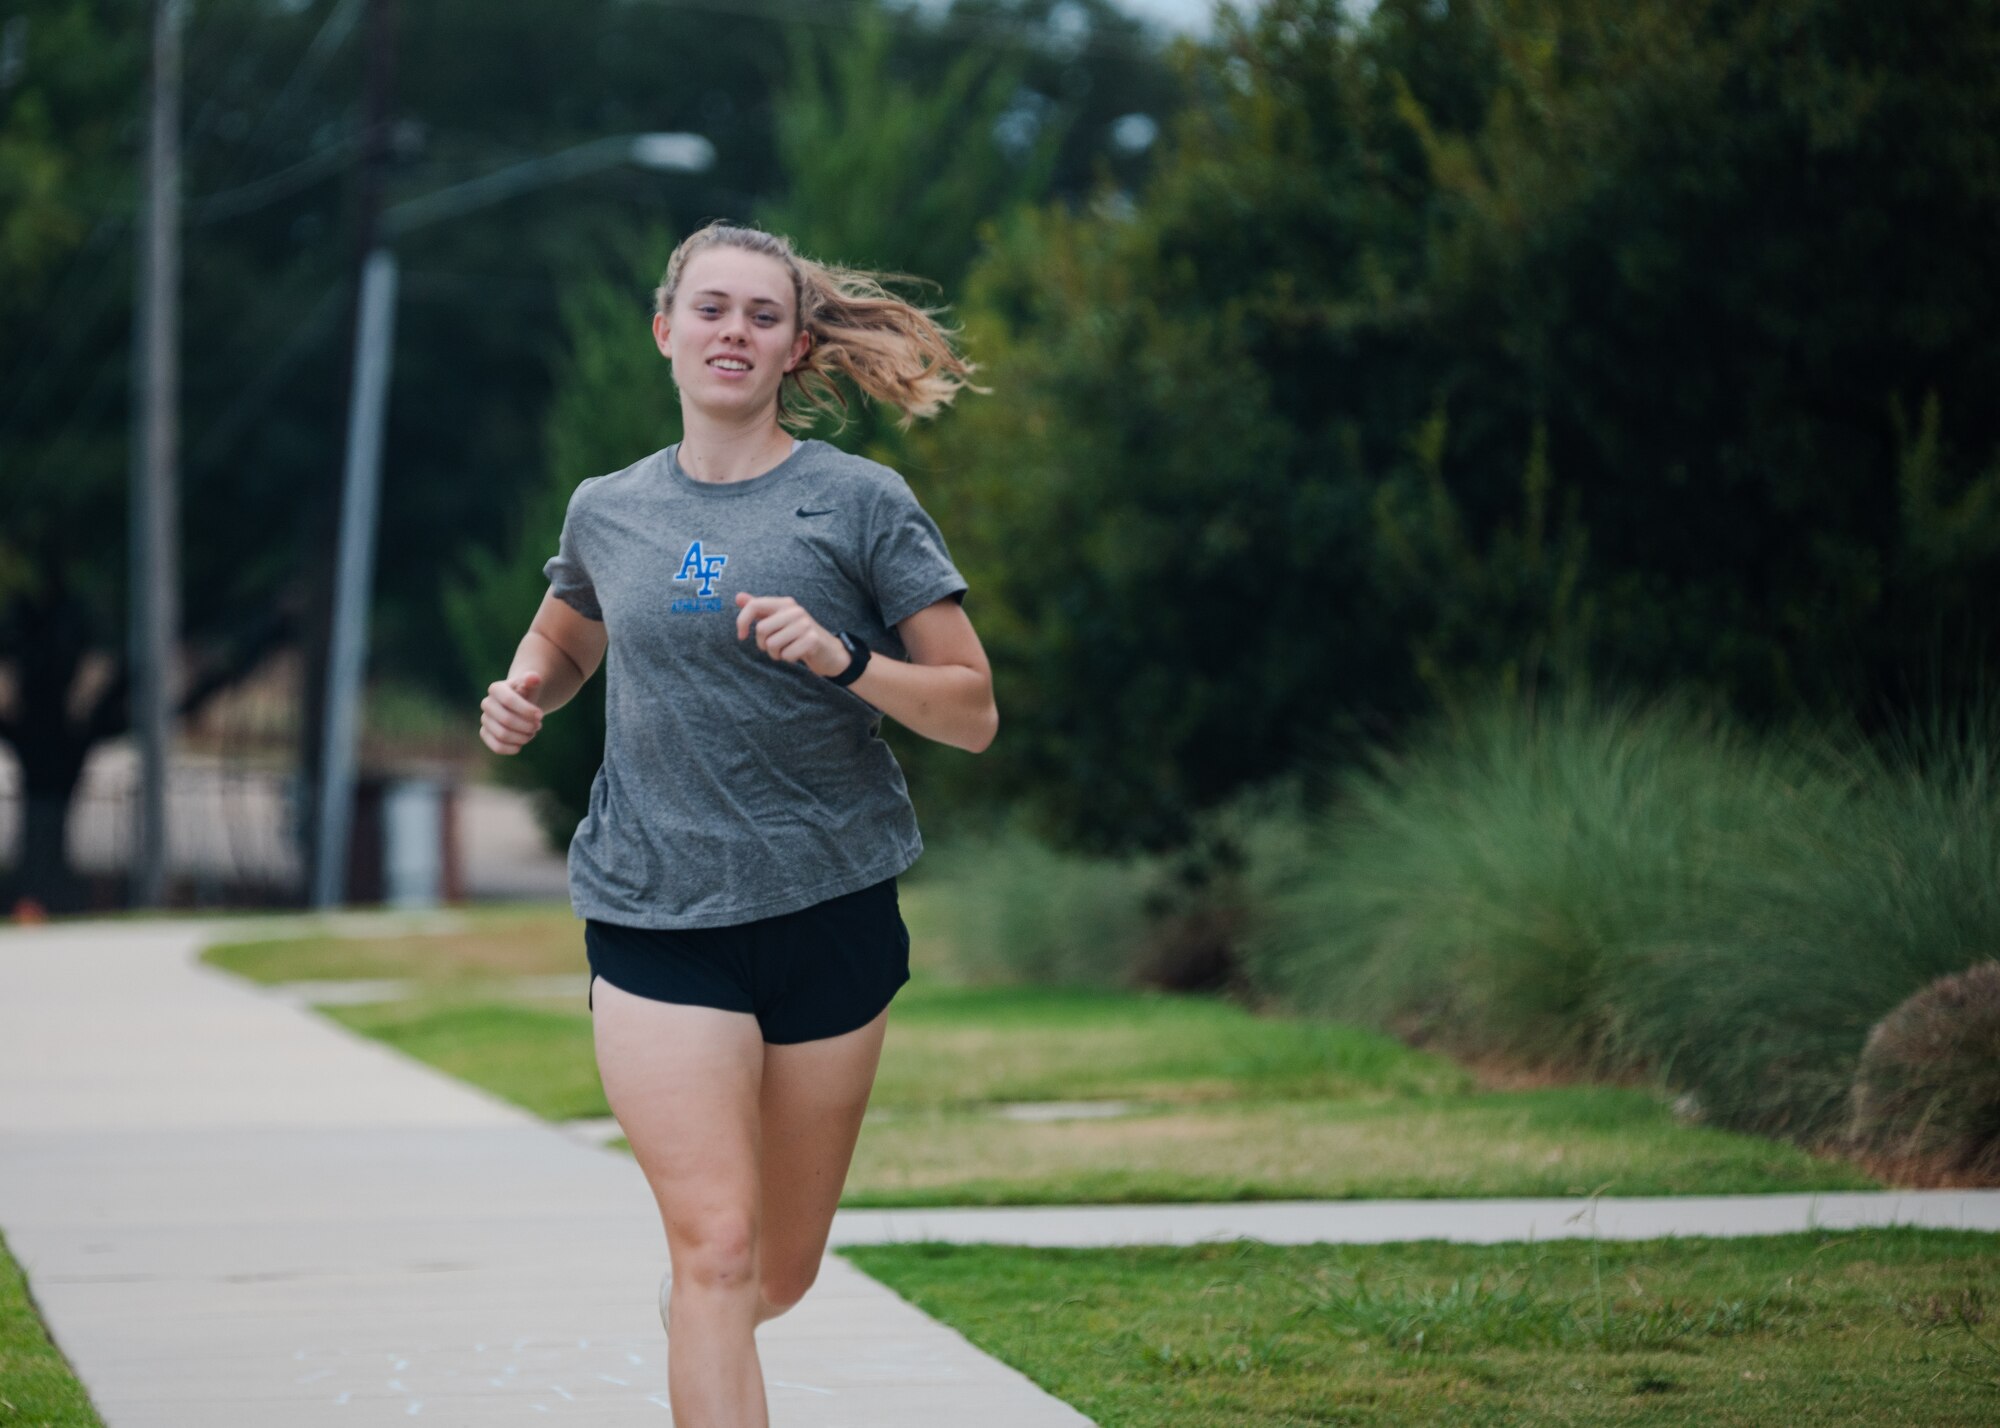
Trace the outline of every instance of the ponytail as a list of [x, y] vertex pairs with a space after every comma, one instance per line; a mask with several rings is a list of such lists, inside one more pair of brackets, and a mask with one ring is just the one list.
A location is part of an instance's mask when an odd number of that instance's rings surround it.
[[797, 254], [785, 237], [717, 221], [688, 236], [675, 248], [655, 297], [658, 312], [669, 313], [688, 259], [710, 247], [732, 247], [777, 258], [791, 274], [800, 329], [812, 337], [804, 357], [785, 377], [779, 391], [778, 421], [790, 430], [806, 430], [823, 414], [835, 414], [844, 425], [849, 404], [836, 378], [844, 376], [864, 395], [901, 411], [900, 427], [937, 413], [965, 389], [984, 393], [969, 380], [976, 367], [950, 344], [955, 331], [938, 322], [939, 310], [920, 307], [890, 292], [883, 284], [884, 275], [819, 263]]

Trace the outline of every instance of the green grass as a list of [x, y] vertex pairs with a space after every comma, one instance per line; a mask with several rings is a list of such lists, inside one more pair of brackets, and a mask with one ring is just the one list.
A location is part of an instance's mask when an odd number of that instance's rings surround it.
[[[1119, 1098], [1188, 1102], [1297, 1097], [1401, 1098], [1467, 1089], [1471, 1078], [1439, 1058], [1409, 1051], [1376, 1032], [1252, 1016], [1237, 1007], [1201, 999], [1091, 992], [957, 989], [917, 980], [899, 994], [872, 1105], [887, 1110], [976, 1106], [1013, 1100]], [[320, 1009], [343, 1024], [553, 1119], [609, 1114], [596, 1078], [589, 1014], [485, 999], [477, 989], [438, 985], [413, 999]]]
[[479, 1086], [550, 1120], [609, 1116], [595, 1062], [589, 1015], [507, 1003], [426, 998], [384, 1003], [321, 1007], [324, 1015], [460, 1079]]
[[2000, 1271], [2000, 1239], [1987, 1234], [1898, 1230], [1743, 1239], [1517, 1245], [1268, 1246], [1249, 1244], [1083, 1251], [924, 1245], [843, 1250], [858, 1266], [1108, 1428], [1276, 1428], [1280, 1425], [1757, 1425], [1973, 1427], [2000, 1420], [2000, 1337], [1987, 1317]]
[[960, 1111], [870, 1109], [841, 1203], [851, 1206], [1217, 1201], [1272, 1199], [1711, 1194], [1876, 1188], [1876, 1182], [1844, 1164], [1812, 1158], [1794, 1147], [1748, 1136], [1682, 1126], [1650, 1095], [1607, 1088], [1566, 1089], [1398, 1100], [1238, 1101], [1162, 1107], [1131, 1117], [1027, 1125]]
[[[1679, 1124], [1655, 1094], [1617, 1086], [1484, 1090], [1466, 1069], [1372, 1030], [1331, 1021], [1257, 1015], [1223, 999], [1073, 988], [967, 987], [948, 981], [949, 941], [939, 933], [950, 885], [911, 887], [902, 897], [916, 948], [913, 980], [895, 1000], [884, 1059], [842, 1203], [852, 1206], [1537, 1195], [1727, 1193], [1871, 1188], [1876, 1183], [1853, 1168], [1771, 1140]], [[497, 989], [506, 976], [583, 970], [579, 928], [565, 909], [521, 908], [479, 914], [466, 931], [375, 939], [315, 937], [214, 949], [211, 962], [262, 980], [400, 977], [417, 983], [416, 995], [398, 1002], [322, 1008], [327, 1016], [552, 1120], [607, 1117], [586, 1009], [506, 1000]], [[1132, 1101], [1140, 1112], [1114, 1119], [1021, 1124], [989, 1113], [996, 1102], [1082, 1099]]]
[[22, 1272], [0, 1237], [0, 1428], [103, 1428], [103, 1424], [63, 1356], [53, 1344], [29, 1295]]
[[[1611, 1086], [1482, 1092], [1466, 1070], [1373, 1031], [1332, 1022], [1263, 1016], [1212, 998], [1070, 989], [955, 986], [921, 964], [894, 1004], [884, 1060], [842, 1203], [854, 1206], [1530, 1195], [1720, 1193], [1868, 1188], [1875, 1183], [1853, 1169], [1768, 1140], [1678, 1124], [1655, 1095]], [[350, 939], [264, 944], [227, 955], [273, 979], [350, 967], [357, 976], [412, 975], [423, 989], [407, 1001], [322, 1009], [331, 1018], [553, 1120], [607, 1116], [586, 1010], [497, 1000], [485, 978], [505, 972], [561, 970], [569, 924], [541, 912], [498, 921], [483, 932], [356, 943]], [[1110, 1098], [1139, 1104], [1140, 1113], [1114, 1119], [1020, 1124], [990, 1114], [995, 1102]], [[934, 913], [934, 889], [906, 894], [913, 927]]]
[[1412, 1051], [1380, 1033], [1330, 1022], [1254, 1016], [1234, 1004], [1201, 997], [1052, 988], [959, 987], [919, 974], [899, 993], [891, 1011], [892, 1033], [873, 1102], [886, 1107], [933, 1106], [1014, 1100], [1128, 1098], [1183, 1102], [1216, 1099], [1324, 1097], [1379, 1098], [1437, 1094], [1470, 1089], [1471, 1077], [1443, 1058]]

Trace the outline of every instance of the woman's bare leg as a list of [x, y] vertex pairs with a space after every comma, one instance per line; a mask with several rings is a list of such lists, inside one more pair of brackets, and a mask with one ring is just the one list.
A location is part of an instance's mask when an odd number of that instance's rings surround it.
[[669, 1304], [669, 1393], [674, 1421], [683, 1428], [769, 1428], [764, 1388], [754, 1337], [759, 1301], [759, 1098], [766, 1050], [755, 1018], [746, 1013], [657, 1002], [593, 980], [595, 1053], [607, 1098], [658, 1201], [673, 1265]]
[[761, 1090], [762, 1184], [761, 1292], [757, 1310], [759, 1323], [784, 1312], [802, 1297], [816, 1277], [877, 1070], [888, 1015], [887, 1008], [863, 1028], [839, 1036], [801, 1043], [764, 1046]]

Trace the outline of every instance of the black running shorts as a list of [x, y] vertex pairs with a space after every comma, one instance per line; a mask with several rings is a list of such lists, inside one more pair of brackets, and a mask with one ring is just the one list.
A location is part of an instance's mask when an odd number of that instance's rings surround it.
[[592, 976], [590, 1003], [594, 1011], [594, 982], [600, 976], [616, 988], [654, 1000], [747, 1012], [756, 1016], [766, 1043], [787, 1044], [838, 1036], [871, 1022], [908, 978], [909, 935], [900, 915], [895, 877], [796, 911], [734, 925], [695, 929], [646, 929], [586, 920], [585, 944]]

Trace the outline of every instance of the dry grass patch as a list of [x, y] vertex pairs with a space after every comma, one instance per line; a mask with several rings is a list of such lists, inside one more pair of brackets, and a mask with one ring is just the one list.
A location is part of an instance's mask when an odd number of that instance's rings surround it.
[[469, 925], [458, 930], [383, 937], [317, 935], [220, 944], [205, 951], [203, 961], [254, 981], [270, 984], [295, 981], [400, 979], [436, 983], [531, 975], [584, 974], [587, 968], [583, 945], [583, 926], [564, 905], [475, 909], [465, 914]]
[[1872, 1188], [1872, 1182], [1849, 1167], [1759, 1138], [1677, 1125], [1658, 1101], [1637, 1092], [1580, 1089], [1376, 1104], [1344, 1099], [1159, 1107], [1125, 1118], [1025, 1124], [951, 1109], [872, 1113], [863, 1130], [843, 1203], [854, 1205], [1010, 1204], [1319, 1198], [1537, 1196], [1759, 1192]]

